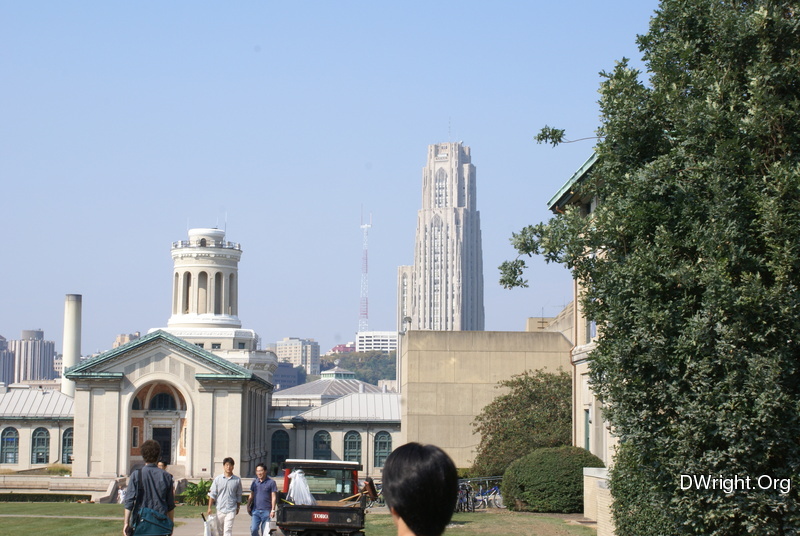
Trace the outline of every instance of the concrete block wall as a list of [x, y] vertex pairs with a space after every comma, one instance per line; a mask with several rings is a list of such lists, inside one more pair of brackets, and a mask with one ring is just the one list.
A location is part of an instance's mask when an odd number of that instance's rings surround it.
[[560, 333], [545, 332], [409, 331], [403, 336], [401, 354], [401, 444], [412, 441], [437, 445], [446, 451], [459, 467], [471, 467], [480, 438], [473, 431], [472, 423], [481, 410], [503, 391], [497, 388], [497, 383], [529, 370], [543, 369], [554, 372], [560, 368], [567, 372], [571, 370], [569, 341]]

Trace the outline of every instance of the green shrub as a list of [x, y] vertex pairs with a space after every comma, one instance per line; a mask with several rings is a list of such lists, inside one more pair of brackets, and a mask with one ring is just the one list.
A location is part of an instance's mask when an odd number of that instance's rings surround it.
[[47, 467], [45, 471], [47, 475], [72, 475], [72, 470], [71, 466], [67, 465], [58, 464], [54, 464]]
[[538, 449], [512, 463], [505, 472], [502, 484], [502, 494], [506, 505], [511, 509], [535, 512], [564, 513], [583, 512], [583, 467], [605, 467], [601, 460], [584, 449], [570, 446], [561, 447]]
[[650, 457], [629, 444], [623, 443], [618, 446], [614, 459], [615, 463], [610, 470], [610, 489], [614, 499], [612, 506], [614, 517], [615, 529], [618, 534], [680, 534], [680, 522], [662, 506], [671, 500], [663, 490], [659, 479], [665, 477], [654, 470], [652, 466], [644, 463], [644, 458]]
[[473, 465], [471, 477], [482, 476], [501, 476], [509, 464], [537, 449], [570, 445], [571, 423], [572, 378], [570, 373], [560, 370], [555, 373], [536, 370], [525, 372], [498, 383], [496, 387], [506, 391], [484, 407], [473, 423], [474, 431], [481, 436]]
[[473, 468], [457, 468], [457, 472], [459, 480], [460, 479], [466, 479], [473, 478], [477, 476], [472, 469]]
[[91, 499], [91, 495], [68, 494], [46, 493], [0, 493], [0, 502], [76, 502], [80, 501], [89, 502]]
[[179, 495], [179, 500], [189, 505], [201, 506], [208, 503], [208, 494], [212, 484], [212, 480], [207, 480], [202, 479], [197, 483], [189, 482], [185, 491]]

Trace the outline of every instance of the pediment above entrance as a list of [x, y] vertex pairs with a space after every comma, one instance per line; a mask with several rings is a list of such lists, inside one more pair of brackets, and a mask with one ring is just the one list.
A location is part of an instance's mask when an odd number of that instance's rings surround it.
[[199, 381], [254, 380], [262, 383], [266, 383], [250, 371], [215, 355], [191, 343], [162, 331], [155, 331], [141, 338], [85, 361], [66, 371], [66, 377], [71, 380], [108, 381], [120, 380], [124, 377], [133, 382], [145, 375], [153, 373], [161, 373], [179, 377], [188, 383]]

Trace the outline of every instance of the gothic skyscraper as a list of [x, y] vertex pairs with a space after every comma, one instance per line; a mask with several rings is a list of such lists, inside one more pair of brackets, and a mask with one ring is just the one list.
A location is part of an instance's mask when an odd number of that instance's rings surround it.
[[470, 148], [458, 142], [432, 145], [428, 147], [427, 166], [423, 169], [422, 206], [418, 213], [414, 265], [398, 267], [398, 330], [484, 330], [483, 281], [480, 218], [476, 203], [476, 168], [471, 162]]

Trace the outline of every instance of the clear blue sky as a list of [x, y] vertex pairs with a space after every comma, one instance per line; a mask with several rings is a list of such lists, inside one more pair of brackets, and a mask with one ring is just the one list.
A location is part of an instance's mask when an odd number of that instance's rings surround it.
[[569, 138], [592, 136], [598, 123], [598, 73], [623, 57], [640, 58], [634, 37], [646, 31], [655, 0], [544, 2], [535, 1], [431, 2], [322, 1], [162, 2], [6, 2], [0, 2], [0, 216], [4, 237], [0, 255], [0, 334], [13, 340], [25, 329], [42, 329], [61, 352], [64, 294], [83, 294], [83, 354], [109, 349], [116, 335], [165, 326], [171, 310], [171, 242], [185, 238], [188, 227], [227, 226], [227, 239], [243, 244], [240, 272], [240, 319], [267, 343], [289, 336], [318, 339], [322, 350], [353, 339], [358, 326], [361, 270], [361, 209], [373, 216], [369, 251], [370, 329], [387, 331], [395, 327], [397, 265], [412, 264], [417, 209], [421, 206], [421, 175], [428, 144], [459, 140], [470, 146], [477, 175], [483, 238], [486, 323], [487, 330], [522, 330], [527, 316], [554, 315], [571, 299], [571, 278], [565, 269], [533, 258], [529, 289], [508, 291], [499, 287], [497, 265], [515, 255], [508, 240], [512, 232], [550, 217], [545, 203], [592, 152], [592, 141], [551, 148], [531, 141], [544, 124], [565, 128]]

